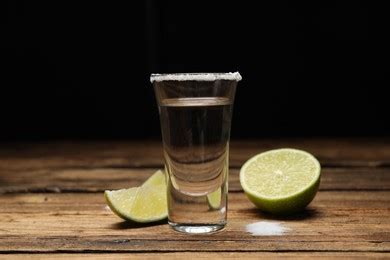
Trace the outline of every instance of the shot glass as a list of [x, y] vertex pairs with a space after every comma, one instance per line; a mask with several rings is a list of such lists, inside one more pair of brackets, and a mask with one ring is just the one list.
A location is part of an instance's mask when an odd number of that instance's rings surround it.
[[167, 74], [152, 74], [150, 78], [153, 85], [159, 109], [167, 185], [168, 217], [169, 223], [174, 230], [187, 233], [204, 233], [213, 232], [224, 228], [227, 222], [228, 179], [229, 165], [229, 143], [233, 106], [237, 82], [241, 80], [240, 73], [189, 73]]

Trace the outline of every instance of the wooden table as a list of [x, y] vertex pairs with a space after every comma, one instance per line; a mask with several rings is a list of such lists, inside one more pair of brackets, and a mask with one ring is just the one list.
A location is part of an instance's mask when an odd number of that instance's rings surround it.
[[[390, 139], [298, 139], [280, 140], [235, 141], [231, 142], [231, 160], [228, 225], [224, 231], [207, 235], [185, 235], [172, 231], [165, 222], [148, 225], [142, 225], [123, 222], [107, 209], [103, 196], [104, 189], [117, 189], [139, 185], [157, 169], [162, 167], [162, 150], [159, 142], [101, 142], [77, 142], [27, 143], [0, 144], [0, 258], [18, 257], [55, 258], [83, 257], [115, 259], [129, 257], [144, 259], [148, 257], [186, 258], [191, 257], [233, 258], [242, 257], [250, 258], [284, 256], [301, 257], [312, 257], [317, 256], [336, 257], [340, 256], [390, 258]], [[314, 154], [320, 161], [323, 167], [320, 191], [305, 212], [289, 217], [277, 218], [261, 213], [244, 196], [238, 180], [238, 170], [245, 160], [257, 153], [277, 147], [292, 147], [306, 150]], [[247, 224], [265, 220], [277, 222], [290, 229], [286, 234], [279, 236], [253, 236], [244, 230]]]

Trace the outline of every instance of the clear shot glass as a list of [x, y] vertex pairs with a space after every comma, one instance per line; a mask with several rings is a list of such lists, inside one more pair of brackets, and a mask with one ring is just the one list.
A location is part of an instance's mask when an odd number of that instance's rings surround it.
[[159, 109], [167, 185], [168, 213], [168, 222], [174, 230], [187, 233], [204, 233], [213, 232], [224, 228], [227, 222], [228, 179], [229, 165], [229, 142], [234, 98], [237, 84], [242, 78], [239, 73], [189, 73], [167, 74], [152, 74], [150, 79], [153, 84]]

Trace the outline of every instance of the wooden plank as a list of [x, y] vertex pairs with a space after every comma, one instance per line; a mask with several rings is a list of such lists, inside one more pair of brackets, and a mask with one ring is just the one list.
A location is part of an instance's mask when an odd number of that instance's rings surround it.
[[290, 259], [311, 259], [315, 258], [338, 259], [343, 258], [366, 259], [390, 259], [390, 253], [374, 252], [215, 252], [173, 252], [175, 253], [167, 252], [159, 252], [157, 253], [82, 253], [84, 254], [76, 253], [48, 253], [44, 254], [40, 253], [36, 254], [6, 254], [0, 255], [0, 259], [26, 259], [26, 257], [29, 259], [115, 259], [177, 259], [222, 259], [220, 260], [229, 259], [271, 259], [288, 257]]
[[[293, 217], [277, 218], [259, 212], [245, 197], [244, 193], [231, 193], [229, 199], [229, 225], [224, 231], [210, 235], [201, 235], [189, 236], [172, 231], [165, 223], [146, 225], [122, 222], [106, 208], [102, 194], [89, 193], [3, 194], [0, 198], [0, 252], [53, 252], [58, 250], [71, 252], [96, 251], [108, 252], [157, 251], [167, 252], [178, 251], [310, 251], [380, 252], [390, 252], [390, 212], [390, 191], [360, 192], [353, 191], [345, 192], [333, 192], [321, 191], [306, 211]], [[284, 236], [253, 236], [245, 231], [245, 225], [264, 220], [277, 222], [290, 230]]]
[[[123, 169], [112, 168], [94, 169], [83, 169], [37, 170], [29, 170], [7, 171], [0, 172], [0, 193], [31, 192], [100, 192], [109, 189], [117, 189], [138, 186], [146, 180], [157, 168]], [[321, 190], [390, 190], [390, 168], [326, 168], [322, 170]], [[229, 190], [234, 192], [242, 190], [239, 181], [239, 169], [231, 169], [229, 179]]]
[[[67, 142], [45, 143], [20, 143], [2, 144], [0, 148], [0, 171], [23, 170], [39, 170], [73, 168], [100, 168], [107, 167], [111, 168], [136, 167], [161, 167], [163, 163], [161, 142], [157, 141], [115, 141], [108, 142]], [[390, 138], [368, 139], [357, 138], [353, 139], [290, 139], [231, 141], [230, 161], [231, 167], [241, 167], [244, 162], [252, 156], [260, 152], [271, 149], [283, 147], [290, 147], [307, 150], [318, 157], [323, 166], [364, 166], [377, 167], [390, 165]]]

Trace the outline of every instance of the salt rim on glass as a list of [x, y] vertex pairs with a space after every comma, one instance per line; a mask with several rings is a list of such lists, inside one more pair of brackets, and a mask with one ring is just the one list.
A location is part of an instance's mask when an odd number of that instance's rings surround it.
[[225, 80], [229, 80], [240, 81], [242, 78], [239, 72], [230, 72], [226, 73], [183, 73], [161, 74], [151, 74], [150, 79], [151, 83], [155, 82], [168, 81], [208, 81]]

